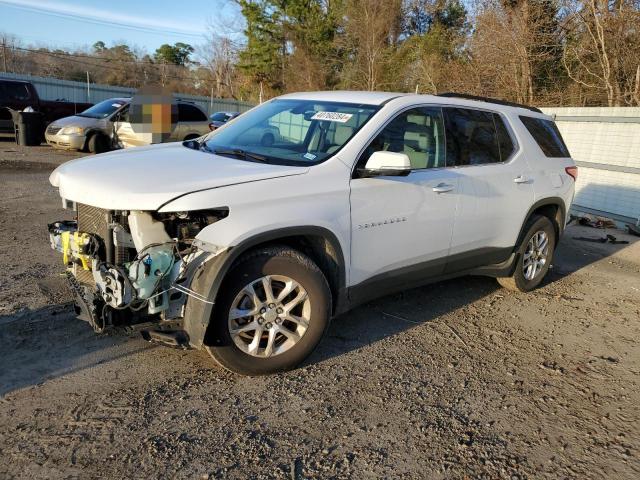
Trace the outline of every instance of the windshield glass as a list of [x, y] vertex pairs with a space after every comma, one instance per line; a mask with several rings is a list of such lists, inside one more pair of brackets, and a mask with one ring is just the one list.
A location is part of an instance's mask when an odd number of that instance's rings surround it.
[[378, 110], [377, 106], [368, 105], [304, 100], [282, 99], [268, 102], [242, 115], [224, 127], [209, 134], [204, 141], [206, 150], [223, 154], [238, 150], [263, 157], [269, 163], [292, 165], [305, 165], [318, 163], [335, 154], [373, 115]]
[[120, 100], [113, 99], [109, 99], [101, 102], [78, 114], [80, 116], [99, 119], [106, 118], [127, 103]]
[[230, 115], [224, 112], [218, 112], [211, 115], [210, 118], [213, 121], [218, 121], [223, 122], [227, 121], [230, 117]]

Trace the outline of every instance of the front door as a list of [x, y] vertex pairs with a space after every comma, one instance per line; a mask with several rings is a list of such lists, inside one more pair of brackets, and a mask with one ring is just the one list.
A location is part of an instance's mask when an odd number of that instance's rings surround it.
[[[449, 251], [458, 195], [458, 178], [454, 169], [447, 169], [442, 112], [440, 108], [418, 107], [400, 113], [379, 133], [362, 154], [351, 182], [351, 224], [352, 228], [350, 285], [373, 289], [381, 288], [393, 290], [403, 285], [420, 284], [423, 279], [441, 274]], [[404, 153], [410, 157], [412, 171], [407, 177], [385, 176], [371, 178], [358, 178], [358, 171], [374, 151], [388, 151]]]
[[148, 145], [152, 143], [152, 139], [151, 124], [145, 125], [136, 124], [134, 130], [134, 125], [131, 121], [130, 112], [130, 108], [128, 105], [118, 113], [114, 120], [114, 129], [116, 142], [120, 147], [125, 148]]

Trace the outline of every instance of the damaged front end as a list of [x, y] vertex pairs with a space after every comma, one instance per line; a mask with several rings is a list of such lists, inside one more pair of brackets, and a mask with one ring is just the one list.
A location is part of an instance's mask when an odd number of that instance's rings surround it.
[[141, 331], [146, 339], [174, 346], [187, 346], [190, 338], [183, 328], [185, 305], [189, 295], [199, 301], [208, 302], [189, 288], [197, 267], [223, 251], [206, 251], [197, 247], [195, 237], [203, 228], [226, 217], [229, 212], [225, 209], [160, 214], [156, 212], [106, 210], [82, 204], [73, 204], [77, 215], [76, 220], [55, 222], [49, 225], [50, 246], [62, 254], [70, 285], [75, 298], [75, 311], [79, 318], [88, 322], [96, 332], [101, 333], [113, 327], [134, 326]]

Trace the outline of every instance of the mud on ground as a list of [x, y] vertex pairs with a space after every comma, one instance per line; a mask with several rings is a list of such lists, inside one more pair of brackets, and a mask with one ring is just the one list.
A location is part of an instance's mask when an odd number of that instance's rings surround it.
[[[301, 368], [285, 374], [246, 379], [217, 369], [205, 353], [151, 346], [132, 334], [95, 335], [87, 324], [74, 319], [61, 276], [60, 257], [49, 249], [45, 225], [63, 216], [58, 196], [47, 180], [49, 170], [15, 162], [10, 152], [0, 154], [0, 193], [0, 478], [462, 478], [640, 478], [640, 242], [617, 231], [616, 237], [632, 241], [630, 245], [606, 245], [575, 241], [572, 236], [601, 236], [602, 231], [570, 226], [560, 245], [552, 272], [544, 286], [532, 294], [515, 294], [500, 288], [493, 279], [476, 277], [447, 281], [378, 300], [336, 319], [319, 348]], [[73, 155], [54, 155], [45, 147], [38, 147], [52, 165]]]

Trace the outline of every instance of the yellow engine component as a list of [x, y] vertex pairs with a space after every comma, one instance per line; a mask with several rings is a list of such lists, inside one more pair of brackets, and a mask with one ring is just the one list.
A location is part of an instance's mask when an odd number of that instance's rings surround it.
[[76, 231], [64, 231], [60, 233], [60, 238], [62, 246], [63, 260], [64, 264], [66, 265], [72, 260], [76, 259], [80, 261], [84, 270], [90, 270], [91, 262], [91, 257], [86, 252], [86, 248], [92, 239], [89, 234]]

